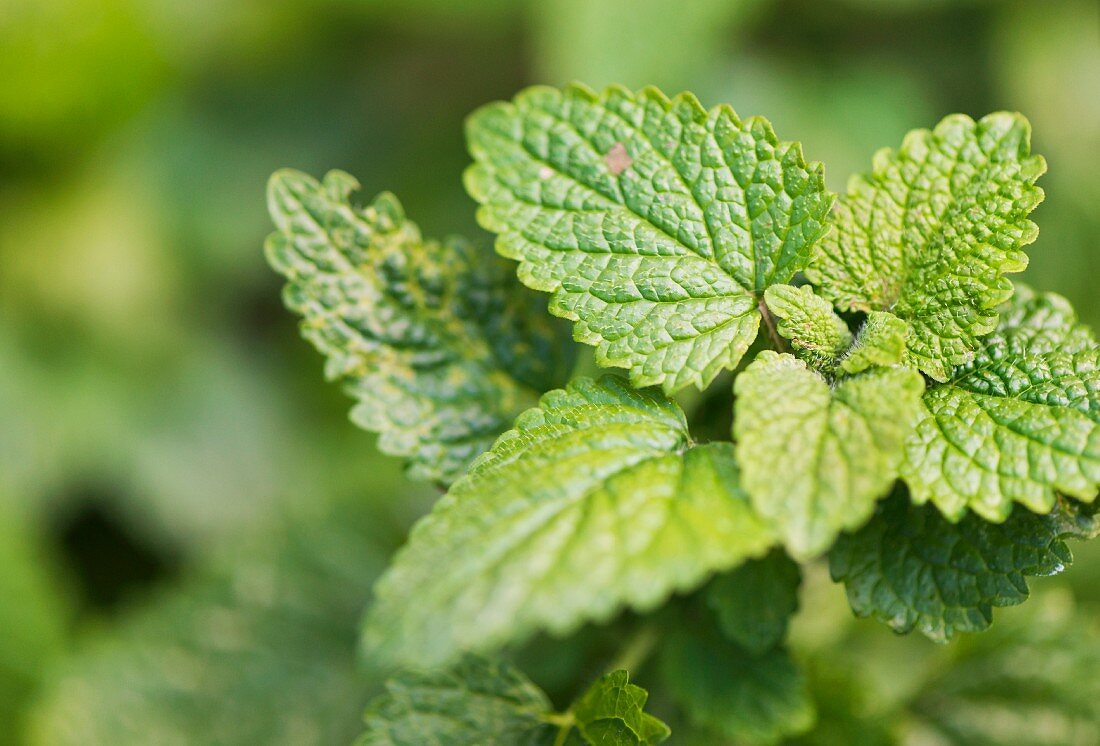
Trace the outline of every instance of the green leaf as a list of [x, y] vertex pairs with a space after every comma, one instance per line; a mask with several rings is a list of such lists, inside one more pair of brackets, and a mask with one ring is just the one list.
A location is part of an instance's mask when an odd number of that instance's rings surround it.
[[367, 729], [358, 742], [359, 746], [463, 746], [476, 743], [488, 746], [511, 746], [515, 744], [551, 744], [557, 729], [545, 720], [552, 707], [546, 695], [521, 672], [505, 663], [467, 656], [451, 669], [431, 672], [405, 671], [386, 682], [386, 692], [371, 703], [365, 715]]
[[786, 635], [789, 619], [797, 609], [801, 573], [798, 565], [781, 550], [776, 549], [761, 559], [748, 561], [731, 572], [720, 575], [706, 587], [706, 602], [713, 612], [724, 635], [752, 654], [761, 654], [775, 647]]
[[753, 654], [719, 635], [713, 625], [709, 622], [677, 627], [662, 644], [660, 662], [666, 688], [694, 725], [723, 736], [710, 741], [716, 743], [728, 738], [739, 744], [774, 744], [783, 739], [809, 730], [814, 723], [815, 713], [804, 676], [784, 649], [776, 648], [761, 654]]
[[585, 622], [607, 620], [626, 606], [643, 612], [658, 607], [672, 592], [694, 589], [712, 572], [728, 569], [771, 548], [775, 538], [752, 511], [741, 489], [731, 443], [692, 446], [681, 409], [654, 390], [636, 391], [616, 375], [595, 380], [579, 379], [566, 389], [550, 392], [486, 453], [413, 530], [408, 543], [376, 588], [377, 601], [364, 630], [367, 647], [386, 661], [429, 666], [447, 663], [463, 650], [485, 650], [524, 639], [539, 629], [563, 635]]
[[806, 559], [827, 550], [841, 530], [857, 528], [871, 516], [876, 500], [886, 494], [896, 478], [904, 441], [916, 414], [924, 383], [917, 370], [905, 368], [876, 369], [845, 379], [831, 388], [824, 378], [791, 355], [765, 351], [735, 380], [736, 410], [734, 428], [743, 484], [759, 514], [774, 523], [793, 557]]
[[887, 312], [871, 311], [860, 328], [855, 342], [842, 361], [841, 366], [842, 370], [850, 374], [859, 373], [873, 366], [888, 367], [902, 363], [906, 356], [906, 344], [909, 333], [909, 326], [905, 321]]
[[958, 746], [1092, 746], [1100, 740], [1100, 676], [1100, 634], [1094, 608], [1075, 610], [1068, 592], [1047, 592], [1016, 614], [1002, 618], [987, 634], [964, 637], [947, 649], [950, 655], [913, 697], [907, 708], [907, 741]]
[[1036, 512], [1049, 512], [1056, 502], [1056, 491], [1088, 502], [1095, 498], [1100, 482], [1100, 349], [1088, 328], [1080, 324], [1066, 300], [1054, 294], [1038, 295], [1022, 288], [1014, 301], [1002, 310], [1002, 322], [995, 333], [983, 339], [974, 361], [952, 370], [948, 384], [931, 388], [925, 396], [918, 425], [908, 440], [902, 474], [918, 503], [933, 502], [948, 518], [957, 519], [969, 508], [989, 520], [1004, 521], [1017, 501]]
[[948, 116], [932, 130], [910, 131], [897, 151], [885, 149], [875, 154], [872, 173], [851, 178], [847, 195], [838, 202], [833, 219], [835, 226], [819, 244], [805, 273], [821, 292], [844, 311], [888, 310], [908, 322], [912, 330], [907, 343], [914, 364], [936, 380], [946, 380], [949, 370], [972, 359], [980, 337], [997, 327], [996, 306], [1012, 295], [1012, 283], [1003, 275], [1025, 269], [1028, 259], [1022, 248], [1034, 240], [1039, 229], [1026, 217], [1044, 196], [1035, 183], [1046, 167], [1043, 158], [1030, 155], [1030, 125], [1021, 115], [999, 111], [976, 122], [963, 115]]
[[645, 690], [629, 682], [629, 673], [624, 670], [618, 670], [601, 677], [572, 707], [577, 729], [588, 744], [599, 746], [650, 746], [664, 742], [671, 735], [668, 726], [655, 717], [643, 711], [649, 695]]
[[824, 189], [822, 165], [805, 163], [799, 144], [779, 141], [766, 119], [740, 120], [728, 105], [705, 111], [696, 98], [686, 93], [671, 99], [652, 87], [635, 94], [615, 86], [599, 94], [575, 84], [563, 90], [534, 86], [508, 102], [494, 103], [475, 112], [468, 121], [467, 140], [475, 162], [465, 176], [468, 192], [482, 205], [477, 216], [484, 227], [499, 234], [497, 251], [520, 262], [519, 277], [526, 286], [552, 293], [551, 312], [576, 322], [575, 338], [596, 346], [599, 364], [627, 368], [634, 386], [661, 385], [668, 394], [692, 384], [704, 389], [721, 370], [734, 368], [758, 333], [760, 295], [768, 285], [787, 282], [806, 264], [811, 247], [822, 234], [833, 196]]
[[461, 239], [452, 238], [442, 243], [423, 239], [394, 196], [382, 193], [368, 208], [354, 207], [349, 198], [359, 185], [351, 176], [334, 170], [320, 183], [305, 174], [285, 169], [272, 176], [268, 194], [269, 208], [278, 231], [270, 236], [265, 248], [269, 263], [289, 280], [283, 296], [288, 307], [303, 316], [302, 334], [327, 356], [326, 377], [346, 382], [348, 392], [358, 400], [351, 417], [360, 426], [380, 434], [379, 448], [387, 454], [409, 458], [410, 477], [450, 483], [543, 391], [561, 383], [568, 371], [569, 355], [540, 303], [507, 278], [497, 262], [482, 256]]
[[794, 287], [789, 285], [773, 285], [766, 290], [764, 296], [768, 308], [777, 320], [777, 332], [789, 341], [796, 354], [817, 369], [829, 371], [834, 367], [836, 359], [847, 350], [852, 341], [852, 336], [845, 322], [834, 312], [831, 304], [814, 293], [811, 286]]
[[982, 631], [991, 625], [993, 608], [1021, 604], [1028, 596], [1027, 576], [1046, 576], [1061, 572], [1073, 559], [1062, 538], [1076, 532], [1054, 516], [1018, 511], [1002, 524], [990, 523], [970, 514], [957, 523], [948, 522], [934, 507], [912, 505], [905, 490], [900, 487], [892, 497], [882, 503], [874, 518], [859, 532], [840, 536], [830, 555], [830, 571], [834, 580], [845, 583], [850, 604], [858, 616], [874, 616], [902, 634], [915, 629], [941, 643], [960, 631]]

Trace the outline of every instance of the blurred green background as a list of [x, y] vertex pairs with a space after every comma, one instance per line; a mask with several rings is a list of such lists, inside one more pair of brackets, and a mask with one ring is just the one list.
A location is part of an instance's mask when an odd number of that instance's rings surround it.
[[[378, 683], [355, 662], [355, 629], [373, 578], [433, 493], [402, 481], [399, 464], [374, 454], [372, 438], [347, 422], [348, 400], [321, 379], [321, 359], [299, 337], [260, 252], [268, 226], [263, 191], [268, 174], [287, 165], [318, 174], [338, 166], [360, 177], [366, 195], [392, 189], [429, 234], [462, 232], [488, 245], [461, 186], [463, 115], [530, 82], [654, 85], [771, 118], [782, 138], [802, 140], [808, 158], [824, 161], [831, 188], [841, 190], [849, 173], [867, 168], [873, 151], [956, 110], [975, 116], [1000, 108], [1023, 111], [1035, 126], [1034, 147], [1050, 161], [1027, 282], [1065, 294], [1089, 323], [1100, 322], [1095, 282], [1100, 270], [1100, 4], [1092, 0], [404, 0], [0, 0], [0, 743], [345, 743], [359, 731], [359, 713]], [[871, 624], [851, 621], [841, 593], [820, 579], [806, 591], [816, 617], [795, 639], [831, 680], [855, 629], [883, 669], [946, 654], [919, 640], [896, 641]], [[1085, 551], [1065, 579], [1037, 583], [1059, 604], [1100, 604], [1100, 553]], [[870, 718], [904, 696], [887, 687], [860, 710]]]

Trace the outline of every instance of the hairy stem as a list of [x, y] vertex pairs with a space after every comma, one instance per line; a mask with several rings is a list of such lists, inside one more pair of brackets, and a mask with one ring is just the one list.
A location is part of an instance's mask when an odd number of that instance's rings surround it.
[[762, 317], [764, 325], [771, 343], [774, 350], [781, 353], [786, 352], [790, 352], [790, 348], [786, 340], [779, 334], [775, 320], [762, 297], [758, 302], [758, 309]]

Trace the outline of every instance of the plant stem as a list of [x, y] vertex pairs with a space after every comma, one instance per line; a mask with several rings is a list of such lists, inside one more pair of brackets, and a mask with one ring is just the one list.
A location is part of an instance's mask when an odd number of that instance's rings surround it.
[[[625, 643], [606, 670], [608, 673], [620, 670], [625, 670], [632, 673], [647, 660], [661, 637], [661, 629], [655, 624], [651, 622], [638, 627], [628, 638]], [[577, 723], [572, 708], [560, 713], [551, 713], [543, 717], [546, 722], [559, 727], [552, 746], [564, 746], [568, 734]]]
[[625, 670], [632, 673], [646, 661], [652, 652], [660, 638], [661, 632], [658, 626], [652, 623], [648, 623], [641, 626], [629, 637], [617, 656], [613, 659], [608, 668], [609, 672], [620, 670]]
[[763, 298], [758, 301], [758, 309], [761, 315], [770, 341], [774, 350], [781, 353], [791, 351], [786, 341], [778, 332], [776, 323], [774, 318], [771, 314]]

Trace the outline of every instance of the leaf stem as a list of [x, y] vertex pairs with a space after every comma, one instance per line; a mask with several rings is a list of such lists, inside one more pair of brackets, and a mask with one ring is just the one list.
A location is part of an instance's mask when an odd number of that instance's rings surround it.
[[626, 670], [632, 674], [649, 658], [661, 636], [661, 629], [653, 623], [646, 623], [635, 630], [609, 665], [608, 672], [613, 672], [619, 670]]
[[[605, 672], [609, 673], [620, 670], [625, 670], [633, 674], [650, 656], [661, 636], [661, 629], [655, 624], [651, 622], [642, 625], [634, 630], [616, 656], [611, 661]], [[564, 746], [568, 735], [577, 722], [571, 706], [570, 708], [560, 713], [550, 713], [543, 716], [544, 721], [559, 728], [552, 746]]]
[[790, 348], [786, 340], [779, 334], [775, 320], [767, 306], [762, 296], [758, 302], [758, 309], [761, 315], [770, 341], [774, 350], [781, 353], [786, 352], [790, 352]]

